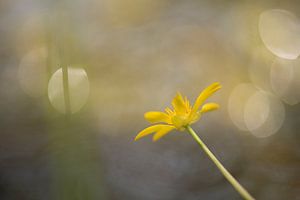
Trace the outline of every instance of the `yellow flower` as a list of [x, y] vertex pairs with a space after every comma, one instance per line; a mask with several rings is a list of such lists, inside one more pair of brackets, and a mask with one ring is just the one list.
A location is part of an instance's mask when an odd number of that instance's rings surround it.
[[[179, 92], [172, 101], [173, 110], [166, 107], [165, 112], [153, 111], [148, 112], [144, 114], [145, 119], [151, 123], [155, 124], [143, 130], [135, 137], [135, 141], [150, 134], [155, 133], [153, 137], [153, 141], [156, 141], [167, 134], [174, 129], [182, 131], [186, 129], [186, 127], [194, 123], [199, 120], [202, 114], [219, 108], [219, 105], [215, 103], [206, 103], [201, 107], [205, 100], [218, 90], [221, 88], [221, 84], [217, 82], [212, 84], [202, 91], [196, 100], [194, 105], [192, 107], [187, 97], [183, 97]], [[161, 123], [163, 124], [156, 124]]]

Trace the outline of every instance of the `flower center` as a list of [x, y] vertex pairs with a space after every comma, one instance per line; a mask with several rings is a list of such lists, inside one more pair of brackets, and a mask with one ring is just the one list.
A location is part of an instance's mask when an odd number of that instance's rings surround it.
[[186, 127], [190, 122], [189, 117], [189, 113], [184, 113], [186, 114], [177, 114], [172, 117], [171, 120], [173, 124], [177, 129], [182, 131], [183, 130], [185, 129], [185, 125]]

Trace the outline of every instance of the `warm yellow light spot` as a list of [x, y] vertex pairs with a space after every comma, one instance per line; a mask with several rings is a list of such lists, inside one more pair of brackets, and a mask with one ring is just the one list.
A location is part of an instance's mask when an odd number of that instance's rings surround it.
[[179, 93], [173, 98], [172, 102], [173, 110], [167, 107], [164, 112], [153, 111], [145, 113], [145, 119], [152, 123], [164, 123], [162, 124], [157, 124], [149, 127], [141, 131], [134, 139], [137, 140], [150, 134], [155, 133], [153, 137], [153, 141], [156, 141], [162, 137], [170, 132], [171, 130], [176, 129], [182, 131], [186, 129], [186, 127], [194, 123], [200, 119], [201, 115], [207, 112], [215, 110], [219, 108], [219, 105], [215, 103], [208, 103], [203, 105], [206, 99], [222, 87], [218, 82], [212, 84], [202, 91], [196, 100], [194, 105], [192, 107], [187, 97], [184, 97]]
[[264, 12], [260, 15], [259, 24], [259, 32], [262, 39], [265, 45], [272, 53], [281, 58], [290, 59], [295, 59], [299, 56], [300, 52], [300, 40], [299, 36], [300, 32], [300, 26], [299, 19], [295, 15], [288, 11], [284, 10], [275, 9], [271, 9]]
[[[89, 94], [89, 82], [88, 77], [84, 69], [80, 68], [74, 68], [68, 67], [69, 90], [70, 100], [70, 105], [71, 113], [75, 113], [79, 111], [87, 101]], [[55, 109], [62, 113], [66, 112], [64, 96], [63, 78], [62, 67], [53, 74], [49, 82], [48, 87], [48, 95], [50, 102]]]
[[252, 131], [259, 128], [260, 127], [264, 124], [269, 116], [270, 112], [270, 103], [267, 95], [263, 92], [258, 91], [260, 92], [257, 92], [249, 98], [245, 106], [244, 113], [244, 119], [247, 127], [249, 131]]
[[300, 69], [299, 67], [300, 63], [298, 59], [296, 60], [289, 60], [278, 58], [274, 60], [274, 61], [271, 68], [270, 79], [270, 81], [272, 88], [276, 95], [280, 97], [284, 102], [290, 105], [294, 105], [300, 102]]
[[230, 117], [233, 122], [238, 128], [242, 130], [251, 132], [254, 136], [259, 137], [267, 137], [277, 132], [281, 126], [285, 117], [285, 112], [284, 107], [279, 99], [275, 96], [262, 90], [258, 89], [251, 84], [244, 83], [236, 86], [230, 96], [228, 104], [228, 110]]
[[245, 107], [244, 114], [244, 118], [246, 125], [248, 129], [254, 136], [259, 137], [267, 137], [272, 135], [276, 133], [281, 127], [285, 118], [285, 111], [284, 107], [279, 99], [275, 96], [269, 93], [262, 91], [257, 91], [248, 101]]
[[244, 120], [244, 109], [247, 102], [250, 97], [257, 91], [255, 87], [251, 84], [247, 83], [243, 83], [236, 86], [231, 93], [228, 102], [228, 109], [229, 115], [231, 119], [235, 126], [236, 126], [241, 130], [245, 131], [248, 130]]

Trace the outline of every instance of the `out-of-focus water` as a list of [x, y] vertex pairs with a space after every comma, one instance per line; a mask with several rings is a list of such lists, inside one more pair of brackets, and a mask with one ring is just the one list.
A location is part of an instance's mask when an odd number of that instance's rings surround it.
[[[219, 110], [205, 115], [193, 128], [225, 166], [256, 199], [276, 200], [300, 198], [300, 172], [299, 123], [300, 119], [299, 70], [297, 54], [300, 4], [296, 1], [226, 1], [116, 0], [59, 1], [5, 0], [0, 2], [0, 199], [7, 200], [68, 200], [72, 199], [93, 200], [155, 200], [242, 199], [225, 179], [192, 138], [185, 132], [174, 131], [154, 144], [150, 137], [134, 142], [135, 134], [149, 125], [143, 118], [144, 111], [162, 110], [169, 105], [178, 90], [193, 100], [200, 91], [213, 82], [219, 81], [224, 87], [209, 100], [221, 105]], [[66, 101], [64, 82], [60, 80], [67, 66], [69, 70], [70, 115], [65, 115]], [[278, 15], [284, 17], [274, 21]]]

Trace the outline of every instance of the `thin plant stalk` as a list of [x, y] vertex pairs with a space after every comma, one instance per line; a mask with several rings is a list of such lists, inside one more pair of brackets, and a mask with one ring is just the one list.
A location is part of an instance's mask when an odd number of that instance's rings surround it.
[[236, 190], [244, 199], [249, 200], [255, 200], [241, 184], [231, 175], [228, 171], [220, 162], [209, 149], [205, 144], [194, 131], [190, 126], [187, 126], [186, 128], [187, 130], [197, 142], [204, 151], [208, 156], [215, 164], [224, 176], [232, 185]]
[[70, 99], [69, 84], [68, 67], [65, 65], [62, 66], [63, 82], [64, 99], [65, 107], [65, 112], [67, 116], [69, 116], [71, 112]]
[[60, 52], [60, 59], [62, 71], [63, 85], [64, 97], [65, 109], [65, 113], [68, 120], [67, 121], [69, 120], [71, 113], [71, 103], [70, 99], [69, 80], [69, 72], [68, 67], [66, 61], [66, 48], [63, 42], [65, 39], [66, 32], [65, 27], [62, 31], [62, 35], [61, 38], [63, 41], [61, 41]]

